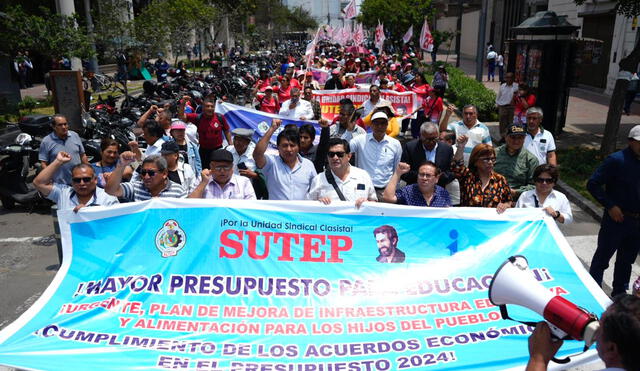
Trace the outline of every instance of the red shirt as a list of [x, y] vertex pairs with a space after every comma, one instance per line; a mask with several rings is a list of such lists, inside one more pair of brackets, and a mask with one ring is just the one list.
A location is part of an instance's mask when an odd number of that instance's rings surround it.
[[[521, 114], [523, 117], [526, 111], [518, 96], [515, 100], [516, 104], [515, 105], [515, 114], [517, 115]], [[529, 94], [525, 99], [528, 105], [528, 107], [530, 107], [534, 106], [536, 101], [536, 96], [533, 94]]]
[[[203, 114], [189, 113], [186, 116], [187, 121], [196, 124], [199, 137], [199, 144], [204, 149], [216, 149], [221, 147], [223, 143], [223, 131], [229, 131], [229, 126], [224, 117], [220, 115], [222, 122], [220, 122], [219, 115], [215, 114], [211, 117], [207, 117]], [[197, 119], [200, 115], [200, 120]]]
[[270, 79], [266, 79], [264, 80], [258, 80], [255, 85], [254, 87], [257, 87], [258, 90], [262, 90], [264, 88], [268, 86], [270, 86]]
[[260, 103], [260, 111], [266, 112], [269, 113], [278, 114], [279, 110], [279, 104], [276, 99], [273, 95], [270, 100], [266, 100], [266, 96], [258, 96], [257, 99]]
[[277, 93], [279, 102], [285, 102], [285, 101], [290, 99], [291, 96], [290, 93], [292, 87], [291, 83], [287, 89], [282, 89], [282, 87], [278, 87], [274, 88], [274, 92]]
[[438, 97], [434, 101], [431, 97], [427, 97], [424, 102], [422, 106], [424, 110], [425, 117], [432, 122], [438, 123], [444, 108], [442, 98]]

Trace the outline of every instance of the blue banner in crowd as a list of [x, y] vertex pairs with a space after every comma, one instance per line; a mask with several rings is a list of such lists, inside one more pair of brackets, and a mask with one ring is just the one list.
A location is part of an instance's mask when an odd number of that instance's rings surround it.
[[[490, 304], [487, 294], [493, 273], [507, 257], [518, 254], [526, 256], [536, 278], [548, 289], [600, 316], [609, 300], [591, 279], [552, 220], [539, 209], [512, 209], [499, 216], [494, 209], [461, 208], [437, 209], [366, 203], [357, 211], [352, 204], [338, 203], [327, 206], [314, 202], [179, 200], [154, 199], [148, 202], [121, 205], [113, 208], [86, 208], [76, 214], [71, 211], [59, 212], [65, 257], [61, 268], [44, 295], [20, 318], [0, 332], [0, 364], [34, 370], [129, 370], [152, 369], [193, 370], [265, 370], [312, 371], [430, 369], [491, 370], [521, 368], [528, 360], [527, 341], [531, 329], [516, 322], [501, 320], [498, 308]], [[525, 320], [540, 320], [539, 316], [523, 308], [510, 307], [511, 316]], [[390, 264], [380, 257], [378, 246], [388, 247], [394, 243], [398, 252]], [[584, 343], [565, 340], [560, 356], [580, 352]], [[596, 359], [593, 349], [581, 358]]]
[[320, 127], [316, 121], [311, 121], [297, 120], [286, 117], [280, 115], [272, 114], [241, 106], [219, 101], [216, 105], [216, 112], [223, 115], [232, 130], [236, 128], [247, 128], [255, 130], [253, 139], [256, 143], [270, 127], [273, 119], [282, 119], [282, 125], [274, 134], [271, 139], [272, 146], [276, 147], [276, 137], [284, 128], [287, 125], [293, 124], [299, 127], [305, 124], [313, 124], [316, 130], [316, 144], [319, 139], [320, 133]]

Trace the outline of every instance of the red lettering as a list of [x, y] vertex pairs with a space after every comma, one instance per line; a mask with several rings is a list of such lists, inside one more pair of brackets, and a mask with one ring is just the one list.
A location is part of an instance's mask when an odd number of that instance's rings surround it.
[[299, 243], [299, 234], [283, 233], [274, 233], [274, 242], [277, 242], [279, 239], [283, 239], [282, 246], [282, 253], [278, 260], [283, 261], [292, 261], [294, 260], [291, 254], [291, 240], [294, 239], [296, 244]]
[[271, 232], [262, 232], [262, 234], [265, 238], [264, 239], [264, 251], [262, 255], [257, 255], [257, 245], [256, 241], [261, 232], [257, 231], [245, 231], [245, 233], [248, 237], [248, 250], [249, 256], [253, 259], [258, 260], [262, 260], [266, 258], [269, 254], [270, 246], [270, 237], [274, 234]]
[[[327, 236], [331, 244], [330, 257], [328, 262], [335, 263], [340, 263], [344, 261], [339, 256], [340, 252], [347, 251], [352, 248], [352, 241], [350, 237], [344, 236], [335, 236], [329, 235], [331, 236]], [[345, 243], [342, 246], [340, 243], [341, 241]]]
[[[325, 235], [302, 234], [303, 242], [303, 255], [300, 261], [311, 262], [325, 262], [325, 252], [323, 252], [318, 256], [314, 257], [311, 253], [317, 253], [319, 249], [321, 242], [323, 245], [325, 242]], [[313, 240], [319, 240], [320, 243], [315, 243], [314, 244]]]
[[[220, 237], [220, 241], [223, 246], [220, 246], [220, 250], [219, 257], [224, 258], [229, 258], [233, 259], [237, 258], [241, 256], [243, 252], [243, 245], [239, 241], [243, 240], [242, 232], [235, 230], [226, 230], [222, 232]], [[229, 235], [234, 235], [238, 237], [238, 241], [234, 240], [229, 238]], [[235, 253], [231, 253], [226, 250], [225, 246], [230, 248], [236, 251]]]

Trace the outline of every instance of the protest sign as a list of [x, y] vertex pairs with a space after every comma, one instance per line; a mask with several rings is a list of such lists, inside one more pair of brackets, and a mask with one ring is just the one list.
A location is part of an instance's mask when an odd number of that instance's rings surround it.
[[[339, 370], [462, 369], [490, 370], [522, 367], [528, 359], [527, 338], [532, 329], [515, 322], [501, 320], [498, 308], [491, 305], [486, 295], [494, 272], [509, 255], [525, 254], [538, 281], [550, 290], [600, 315], [609, 300], [586, 272], [553, 221], [539, 209], [511, 209], [499, 216], [494, 209], [466, 208], [435, 209], [366, 203], [358, 210], [351, 204], [338, 202], [327, 207], [316, 202], [290, 202], [230, 200], [154, 200], [108, 208], [97, 207], [59, 212], [64, 253], [63, 265], [45, 293], [23, 316], [0, 332], [0, 364], [29, 369], [54, 370], [89, 369], [96, 371], [145, 369], [334, 371]], [[541, 320], [537, 314], [514, 306], [509, 314], [522, 320]], [[558, 356], [580, 351], [583, 343], [567, 340]], [[391, 263], [379, 252], [395, 244], [397, 250]], [[588, 351], [585, 357], [596, 358], [595, 351]], [[385, 225], [385, 232], [375, 232]]]
[[[341, 90], [313, 90], [314, 99], [318, 100], [320, 104], [322, 117], [330, 121], [339, 115], [339, 101], [344, 98], [348, 98], [352, 100], [356, 107], [360, 107], [370, 97], [368, 89], [345, 89]], [[413, 92], [398, 92], [391, 90], [381, 90], [381, 97], [391, 102], [398, 116], [402, 118], [408, 117], [418, 109], [420, 104], [417, 94]]]

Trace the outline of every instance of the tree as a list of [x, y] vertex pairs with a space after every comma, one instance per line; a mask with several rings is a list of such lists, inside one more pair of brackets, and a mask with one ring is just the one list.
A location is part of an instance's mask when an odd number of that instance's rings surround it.
[[138, 45], [133, 35], [133, 22], [123, 13], [123, 9], [128, 9], [129, 3], [125, 0], [111, 0], [96, 2], [98, 8], [91, 13], [94, 20], [94, 34], [96, 46], [102, 56], [107, 59], [113, 59], [117, 53]]
[[39, 7], [39, 14], [28, 14], [18, 5], [7, 8], [5, 12], [0, 12], [0, 29], [4, 30], [2, 34], [3, 39], [0, 45], [0, 54], [5, 56], [12, 57], [19, 51], [24, 50], [34, 51], [46, 56], [53, 57], [65, 56], [70, 57], [88, 58], [94, 54], [91, 45], [91, 40], [87, 34], [86, 29], [79, 24], [77, 15], [67, 16], [55, 13], [44, 7]]
[[425, 16], [431, 17], [435, 11], [431, 4], [431, 0], [398, 0], [394, 1], [382, 0], [364, 0], [360, 9], [360, 14], [357, 18], [357, 21], [370, 28], [374, 28], [378, 24], [378, 20], [384, 24], [385, 31], [389, 31], [394, 42], [399, 44], [404, 34], [412, 24], [414, 26], [414, 35], [419, 35]]
[[[603, 156], [610, 154], [616, 150], [616, 143], [621, 120], [625, 94], [629, 84], [629, 78], [633, 73], [637, 71], [640, 60], [640, 39], [637, 39], [635, 46], [631, 53], [618, 62], [620, 71], [611, 98], [605, 128], [600, 151]], [[616, 6], [616, 10], [618, 14], [628, 17], [635, 17], [640, 15], [640, 2], [637, 0], [618, 0]], [[582, 5], [586, 0], [574, 0], [577, 5]]]
[[180, 53], [186, 51], [186, 47], [191, 39], [192, 32], [199, 27], [204, 27], [210, 25], [219, 13], [215, 7], [201, 0], [156, 0], [149, 4], [134, 21], [135, 38], [145, 45], [145, 51], [150, 54], [165, 51], [168, 45], [173, 53], [177, 58]]

